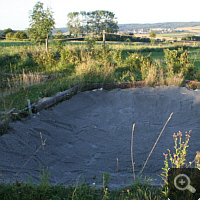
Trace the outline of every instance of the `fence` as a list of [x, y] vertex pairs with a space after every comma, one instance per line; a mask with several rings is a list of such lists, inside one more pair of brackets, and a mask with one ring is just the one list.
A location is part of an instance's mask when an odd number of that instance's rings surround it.
[[[105, 30], [104, 31], [99, 33], [98, 35], [95, 33], [93, 32], [89, 33], [88, 32], [86, 36], [78, 37], [69, 38], [69, 37], [64, 38], [60, 38], [56, 39], [55, 38], [51, 39], [52, 38], [42, 39], [34, 39], [36, 40], [30, 39], [23, 39], [13, 38], [9, 38], [9, 40], [18, 41], [36, 41], [40, 42], [45, 41], [46, 45], [46, 50], [48, 53], [48, 42], [51, 41], [77, 41], [77, 40], [81, 41], [85, 40], [85, 38], [91, 37], [95, 37], [101, 39], [98, 41], [102, 41], [103, 45], [105, 46], [106, 39], [107, 40], [113, 41], [128, 42], [138, 42], [140, 37], [134, 37], [134, 35], [128, 35], [112, 33], [106, 33]], [[144, 39], [143, 37], [143, 42], [150, 42], [150, 39], [146, 38]], [[6, 37], [0, 37], [0, 39], [6, 39]], [[126, 38], [128, 39], [125, 39]]]

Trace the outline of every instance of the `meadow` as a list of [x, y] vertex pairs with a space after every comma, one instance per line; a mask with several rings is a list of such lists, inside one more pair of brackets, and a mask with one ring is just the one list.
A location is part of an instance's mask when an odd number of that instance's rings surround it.
[[[188, 55], [184, 62], [184, 67], [190, 69], [189, 73], [184, 72], [184, 78], [192, 80], [196, 79], [199, 80], [199, 68], [200, 60], [198, 55], [200, 50], [196, 47], [190, 47], [185, 46], [165, 45], [146, 45], [126, 43], [107, 43], [105, 49], [101, 43], [89, 42], [68, 42], [63, 46], [53, 43], [49, 45], [49, 53], [45, 53], [45, 45], [38, 45], [25, 42], [3, 42], [0, 42], [1, 53], [0, 54], [0, 64], [1, 68], [0, 77], [0, 97], [1, 95], [0, 111], [4, 111], [10, 109], [21, 110], [27, 106], [27, 99], [30, 99], [32, 104], [44, 97], [49, 97], [72, 87], [78, 84], [115, 82], [147, 80], [153, 74], [148, 71], [155, 69], [157, 74], [153, 79], [155, 84], [159, 84], [159, 73], [163, 70], [162, 74], [163, 78], [162, 82], [166, 84], [166, 79], [175, 74], [180, 76], [181, 70], [172, 72], [169, 76], [170, 69], [166, 63], [164, 49], [168, 49], [175, 53], [179, 48], [183, 48], [183, 52], [187, 51]], [[178, 62], [177, 66], [181, 64]]]
[[[173, 44], [146, 45], [138, 43], [108, 43], [104, 46], [99, 42], [95, 42], [92, 38], [85, 42], [67, 42], [63, 44], [58, 42], [49, 44], [49, 53], [46, 53], [44, 44], [38, 45], [28, 42], [0, 42], [0, 98], [0, 115], [2, 122], [4, 119], [2, 134], [6, 133], [9, 128], [9, 121], [19, 119], [23, 116], [29, 116], [28, 110], [22, 110], [28, 106], [27, 100], [29, 99], [31, 104], [36, 103], [41, 99], [45, 97], [49, 97], [80, 84], [80, 90], [83, 90], [85, 84], [92, 83], [115, 83], [140, 81], [144, 81], [146, 86], [169, 85], [181, 85], [184, 79], [195, 80], [200, 80], [200, 66], [199, 49], [197, 45], [188, 46]], [[109, 191], [107, 187], [99, 188], [91, 187], [85, 184], [78, 186], [71, 186], [67, 188], [63, 186], [52, 186], [47, 184], [48, 178], [46, 174], [43, 174], [40, 186], [32, 184], [18, 183], [7, 185], [1, 185], [0, 194], [6, 199], [107, 199], [167, 199], [166, 195], [166, 188], [160, 188], [151, 186], [147, 184], [141, 184], [139, 179], [133, 186], [121, 190]], [[22, 109], [21, 115], [11, 115], [11, 110], [16, 113]], [[107, 183], [104, 178], [103, 186]]]

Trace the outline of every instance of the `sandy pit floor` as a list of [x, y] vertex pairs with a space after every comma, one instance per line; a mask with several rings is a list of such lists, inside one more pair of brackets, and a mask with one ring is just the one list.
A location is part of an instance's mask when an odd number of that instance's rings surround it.
[[[39, 183], [39, 165], [42, 169], [47, 167], [51, 173], [50, 178], [50, 182], [54, 184], [61, 183], [67, 185], [85, 182], [91, 184], [96, 183], [96, 185], [102, 186], [102, 173], [109, 173], [111, 176], [109, 183], [110, 188], [120, 187], [131, 184], [133, 180], [131, 157], [131, 147], [132, 127], [135, 122], [135, 128], [133, 136], [133, 157], [135, 164], [135, 171], [137, 176], [142, 168], [164, 125], [172, 112], [174, 112], [151, 156], [144, 170], [142, 175], [150, 178], [157, 179], [151, 184], [158, 184], [163, 183], [161, 179], [158, 175], [162, 172], [161, 168], [164, 167], [164, 158], [163, 153], [168, 153], [167, 148], [174, 152], [174, 145], [173, 134], [180, 130], [185, 137], [185, 131], [192, 130], [188, 148], [187, 161], [193, 161], [197, 151], [200, 150], [200, 91], [195, 91], [184, 88], [173, 86], [160, 86], [155, 88], [149, 87], [125, 89], [116, 89], [109, 91], [88, 91], [77, 94], [70, 99], [32, 116], [27, 118], [23, 121], [12, 122], [8, 133], [0, 137], [0, 172], [2, 175], [1, 180], [12, 181], [27, 181], [29, 176], [34, 183]], [[46, 144], [42, 147], [41, 135]]]

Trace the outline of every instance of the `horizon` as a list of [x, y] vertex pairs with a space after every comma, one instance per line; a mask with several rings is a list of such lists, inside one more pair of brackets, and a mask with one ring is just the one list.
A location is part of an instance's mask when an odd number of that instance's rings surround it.
[[[148, 23], [127, 23], [119, 24], [118, 22], [118, 25], [134, 25], [132, 24], [137, 25], [144, 25], [151, 24], [151, 25], [155, 24], [159, 24], [172, 23], [198, 23], [199, 22], [200, 24], [200, 21], [189, 21], [185, 22], [187, 21], [183, 21], [177, 22], [179, 21], [176, 21], [172, 22], [162, 22]], [[24, 29], [13, 29], [10, 27], [8, 27], [5, 29], [9, 28], [10, 28], [15, 31], [24, 31], [28, 28]], [[55, 29], [53, 29], [53, 30], [61, 28], [64, 29], [62, 28], [67, 28], [67, 26], [63, 26], [65, 27], [55, 27]], [[0, 30], [4, 30], [4, 29], [0, 29]]]
[[[51, 9], [54, 13], [53, 17], [54, 17], [56, 23], [55, 26], [57, 28], [66, 28], [67, 20], [67, 14], [71, 12], [75, 12], [86, 11], [86, 12], [98, 10], [107, 10], [114, 13], [119, 25], [124, 24], [149, 24], [183, 22], [200, 22], [200, 16], [198, 13], [198, 6], [194, 6], [199, 4], [198, 0], [194, 0], [192, 5], [185, 5], [182, 1], [178, 0], [177, 1], [169, 0], [167, 4], [161, 5], [159, 0], [154, 0], [150, 1], [145, 0], [133, 3], [132, 1], [128, 0], [122, 4], [116, 3], [114, 1], [110, 1], [102, 0], [101, 4], [92, 2], [94, 1], [88, 0], [82, 1], [78, 0], [75, 2], [64, 2], [60, 0], [43, 0], [42, 3], [44, 3], [44, 11], [47, 7], [51, 7]], [[20, 0], [18, 1], [10, 0], [0, 2], [0, 31], [9, 28], [16, 30], [26, 30], [29, 26], [29, 11], [32, 11], [34, 6], [39, 0], [29, 0], [31, 1]]]

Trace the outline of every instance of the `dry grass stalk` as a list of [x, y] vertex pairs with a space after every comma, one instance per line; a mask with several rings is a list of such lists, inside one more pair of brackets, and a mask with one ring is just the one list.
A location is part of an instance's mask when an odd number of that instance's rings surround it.
[[40, 133], [41, 140], [42, 144], [40, 146], [30, 157], [26, 162], [21, 168], [15, 175], [16, 177], [20, 172], [32, 158], [39, 150], [42, 146], [44, 151], [44, 147], [46, 140], [47, 139], [43, 140], [42, 137], [42, 133]]
[[143, 171], [152, 153], [155, 148], [156, 144], [157, 146], [158, 141], [162, 134], [167, 124], [171, 118], [173, 114], [173, 112], [172, 112], [169, 117], [164, 126], [162, 130], [155, 143], [146, 161], [140, 173], [142, 174]]
[[131, 146], [131, 152], [132, 166], [133, 170], [134, 182], [135, 180], [135, 174], [134, 165], [135, 163], [133, 161], [133, 134], [135, 126], [135, 125], [134, 123], [132, 129], [132, 133]]

